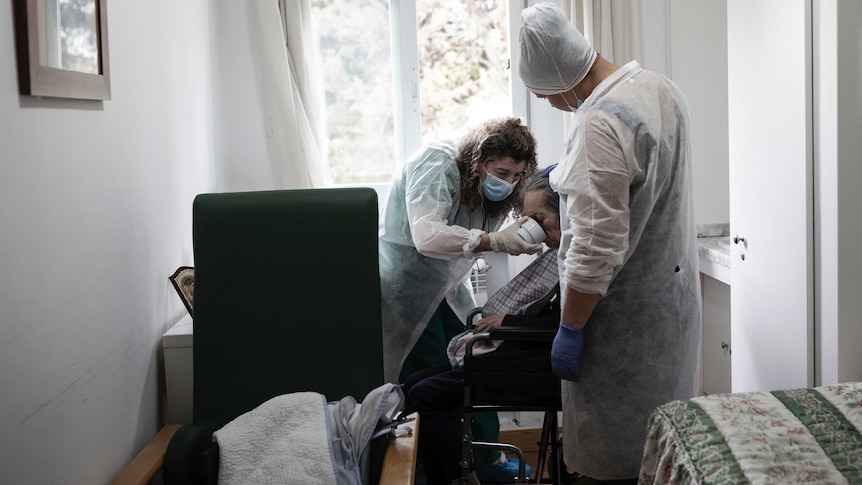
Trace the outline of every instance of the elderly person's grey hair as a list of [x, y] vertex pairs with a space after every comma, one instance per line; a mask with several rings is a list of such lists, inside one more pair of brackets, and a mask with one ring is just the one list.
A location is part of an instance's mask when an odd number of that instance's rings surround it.
[[559, 194], [552, 189], [549, 180], [548, 176], [537, 176], [530, 179], [524, 187], [524, 194], [535, 191], [541, 191], [543, 194], [543, 202], [548, 209], [559, 215], [559, 207], [560, 201]]

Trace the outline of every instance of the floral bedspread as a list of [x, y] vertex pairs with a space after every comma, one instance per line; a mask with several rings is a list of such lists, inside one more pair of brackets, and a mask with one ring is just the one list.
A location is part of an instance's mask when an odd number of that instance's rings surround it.
[[649, 420], [645, 449], [640, 475], [640, 484], [830, 484], [862, 485], [862, 383], [857, 382], [803, 389], [711, 395], [684, 401], [672, 401], [656, 408]]

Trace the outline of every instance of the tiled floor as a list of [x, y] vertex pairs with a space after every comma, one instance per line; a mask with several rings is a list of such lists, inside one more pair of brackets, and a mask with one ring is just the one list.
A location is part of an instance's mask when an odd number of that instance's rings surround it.
[[539, 412], [499, 412], [500, 428], [502, 430], [511, 429], [534, 428], [541, 428], [543, 421], [543, 413]]
[[[500, 412], [499, 414], [501, 432], [516, 430], [529, 430], [535, 433], [534, 441], [538, 442], [539, 431], [543, 425], [544, 413], [538, 412]], [[537, 466], [538, 456], [538, 452], [527, 444], [518, 443], [525, 455], [526, 463], [535, 469]], [[548, 465], [546, 460], [544, 477], [548, 478]]]

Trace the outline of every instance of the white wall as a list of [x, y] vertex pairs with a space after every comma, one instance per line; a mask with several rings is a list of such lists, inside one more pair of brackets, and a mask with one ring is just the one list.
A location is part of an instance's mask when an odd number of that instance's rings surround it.
[[729, 194], [727, 76], [727, 9], [725, 0], [692, 1], [688, 0], [668, 0], [669, 77], [677, 83], [688, 98], [692, 130], [691, 135], [694, 179], [695, 219], [698, 224], [729, 223]]
[[228, 192], [273, 189], [273, 175], [268, 160], [266, 131], [264, 122], [265, 104], [262, 76], [262, 60], [260, 55], [256, 8], [251, 8], [254, 2], [238, 1], [212, 2], [213, 60], [214, 108], [218, 114], [214, 119], [216, 149], [215, 153], [217, 189]]
[[669, 77], [669, 51], [668, 40], [669, 36], [668, 23], [668, 0], [640, 0], [642, 21], [641, 31], [642, 35], [642, 57], [639, 61], [643, 68], [665, 75]]
[[815, 193], [816, 301], [817, 341], [816, 381], [818, 385], [862, 379], [862, 320], [862, 299], [859, 294], [862, 283], [862, 261], [858, 256], [862, 250], [862, 195], [858, 189], [858, 181], [862, 179], [862, 167], [858, 162], [862, 147], [858, 128], [862, 122], [862, 98], [859, 87], [862, 83], [862, 50], [858, 22], [862, 15], [862, 3], [848, 1], [825, 0], [816, 3], [813, 11], [814, 27], [814, 81]]
[[0, 8], [0, 111], [0, 387], [0, 484], [105, 483], [154, 435], [159, 426], [158, 393], [161, 384], [160, 335], [186, 312], [166, 279], [178, 266], [191, 263], [191, 204], [195, 194], [215, 189], [214, 147], [225, 143], [214, 139], [214, 98], [222, 97], [212, 90], [211, 34], [211, 2], [154, 0], [149, 2], [109, 2], [108, 15], [112, 100], [101, 102], [31, 98], [18, 95], [11, 4]]
[[840, 289], [839, 295], [840, 307], [837, 322], [839, 341], [835, 354], [839, 360], [835, 382], [862, 381], [862, 299], [860, 293], [862, 286], [862, 195], [857, 184], [862, 178], [862, 165], [859, 160], [862, 149], [862, 139], [859, 128], [862, 124], [862, 51], [862, 36], [858, 25], [862, 17], [862, 3], [848, 0], [842, 0], [837, 3], [838, 61], [837, 65], [838, 119], [837, 150], [838, 210], [837, 215], [839, 250], [839, 271], [837, 278]]

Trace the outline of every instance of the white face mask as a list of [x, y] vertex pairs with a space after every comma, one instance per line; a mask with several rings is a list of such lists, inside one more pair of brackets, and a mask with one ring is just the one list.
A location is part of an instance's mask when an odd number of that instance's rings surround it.
[[576, 97], [576, 99], [577, 105], [575, 106], [570, 105], [567, 100], [563, 98], [566, 103], [567, 107], [568, 107], [570, 112], [575, 112], [579, 108], [580, 108], [583, 103], [583, 101]]

